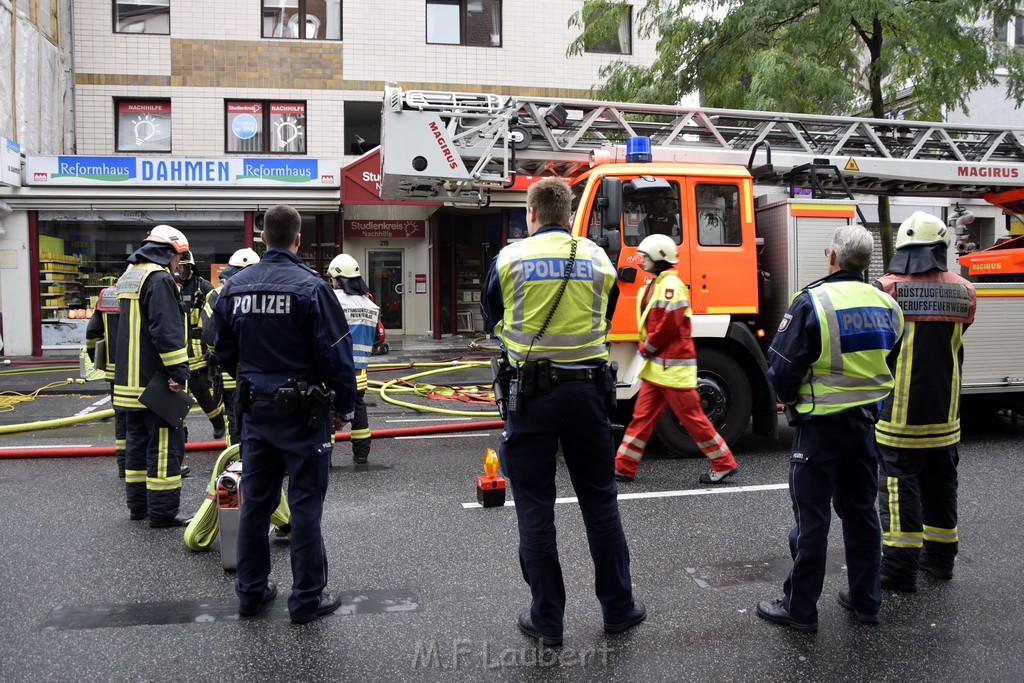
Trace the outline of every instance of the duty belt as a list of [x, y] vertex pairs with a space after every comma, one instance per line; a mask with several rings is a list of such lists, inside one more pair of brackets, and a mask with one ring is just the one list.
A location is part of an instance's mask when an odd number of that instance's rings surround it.
[[578, 381], [595, 381], [597, 374], [596, 368], [587, 368], [571, 369], [551, 367], [549, 373], [551, 382]]
[[275, 392], [265, 393], [255, 392], [251, 392], [251, 401], [274, 401], [276, 394], [276, 390]]

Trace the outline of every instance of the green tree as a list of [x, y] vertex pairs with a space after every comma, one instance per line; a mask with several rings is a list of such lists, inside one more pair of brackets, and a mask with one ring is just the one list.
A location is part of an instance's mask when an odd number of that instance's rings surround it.
[[[638, 35], [657, 39], [657, 58], [648, 66], [617, 60], [603, 69], [597, 95], [609, 100], [671, 104], [696, 91], [703, 106], [770, 111], [837, 114], [860, 113], [879, 119], [898, 108], [900, 118], [940, 120], [947, 109], [967, 109], [970, 93], [985, 85], [997, 85], [996, 68], [1005, 66], [1007, 96], [1019, 106], [1024, 102], [1024, 51], [1013, 49], [997, 36], [994, 26], [1005, 26], [1019, 11], [1016, 0], [646, 0], [636, 13]], [[617, 26], [625, 0], [587, 0], [568, 22], [581, 32], [567, 52], [576, 56]], [[887, 266], [894, 250], [888, 197], [879, 197], [879, 220], [884, 262]]]

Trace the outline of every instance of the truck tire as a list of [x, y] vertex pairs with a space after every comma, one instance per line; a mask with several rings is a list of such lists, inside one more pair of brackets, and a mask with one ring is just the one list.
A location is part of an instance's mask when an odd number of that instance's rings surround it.
[[[731, 448], [748, 426], [752, 415], [753, 401], [750, 383], [742, 367], [724, 351], [717, 349], [698, 350], [698, 390], [703, 408], [716, 429]], [[656, 434], [670, 451], [683, 457], [703, 457], [695, 442], [678, 421], [667, 406], [656, 424]]]

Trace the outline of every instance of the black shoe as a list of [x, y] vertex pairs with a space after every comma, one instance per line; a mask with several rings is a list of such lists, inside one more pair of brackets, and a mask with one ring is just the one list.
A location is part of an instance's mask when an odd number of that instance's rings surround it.
[[340, 595], [325, 592], [321, 596], [319, 606], [311, 613], [307, 615], [291, 615], [291, 621], [294, 623], [303, 624], [308, 623], [320, 617], [334, 612], [341, 606], [342, 600]]
[[180, 475], [182, 479], [190, 477], [190, 466], [182, 465], [180, 468]]
[[518, 626], [521, 631], [528, 636], [537, 639], [541, 646], [548, 646], [552, 647], [561, 646], [563, 642], [562, 634], [554, 635], [543, 634], [534, 627], [529, 608], [520, 614], [518, 620]]
[[953, 577], [953, 566], [937, 566], [927, 562], [923, 561], [920, 564], [920, 569], [926, 572], [934, 578], [944, 581], [950, 581]]
[[149, 527], [154, 528], [184, 527], [188, 525], [192, 518], [180, 513], [173, 517], [155, 516], [150, 516], [150, 520]]
[[915, 579], [892, 575], [882, 572], [880, 578], [880, 582], [882, 590], [889, 590], [902, 592], [913, 593], [917, 591]]
[[239, 615], [244, 617], [255, 616], [270, 602], [277, 596], [278, 588], [274, 581], [268, 580], [261, 599], [259, 603], [253, 607], [243, 608], [241, 605], [238, 610]]
[[638, 599], [634, 599], [634, 605], [632, 609], [623, 620], [614, 623], [604, 622], [604, 632], [612, 634], [621, 633], [645, 620], [647, 615], [647, 611], [645, 605]]
[[614, 477], [617, 482], [630, 482], [634, 481], [635, 477], [620, 473], [620, 472], [616, 471]]
[[805, 623], [798, 622], [793, 619], [788, 612], [782, 605], [782, 598], [770, 601], [760, 601], [757, 606], [756, 613], [759, 617], [775, 623], [781, 624], [802, 632], [816, 632], [818, 629], [818, 622]]
[[133, 521], [140, 521], [146, 519], [148, 515], [148, 511], [144, 509], [140, 509], [138, 510], [130, 510], [130, 519]]
[[224, 438], [226, 431], [226, 426], [222, 420], [220, 423], [214, 423], [213, 428], [213, 440], [220, 440]]
[[879, 621], [878, 614], [865, 613], [856, 610], [850, 600], [849, 592], [840, 592], [837, 596], [838, 603], [845, 609], [853, 613], [858, 621], [863, 624], [877, 624]]

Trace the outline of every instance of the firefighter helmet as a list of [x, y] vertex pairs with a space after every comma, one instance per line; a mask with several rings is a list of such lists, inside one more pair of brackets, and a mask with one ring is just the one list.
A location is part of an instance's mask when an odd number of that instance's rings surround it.
[[352, 257], [346, 254], [338, 254], [331, 262], [328, 267], [328, 275], [335, 278], [340, 277], [352, 278], [360, 276], [360, 269], [356, 260]]
[[662, 261], [672, 264], [678, 263], [677, 248], [673, 239], [667, 235], [661, 234], [650, 234], [642, 240], [637, 248], [638, 252], [648, 255], [652, 261]]
[[173, 248], [176, 253], [182, 254], [189, 251], [189, 244], [187, 239], [182, 232], [168, 225], [159, 225], [154, 227], [143, 241], [167, 244]]
[[185, 252], [181, 259], [180, 263], [194, 266], [195, 262], [193, 253], [189, 250], [189, 251]]
[[228, 264], [234, 267], [243, 268], [258, 262], [260, 259], [259, 255], [251, 248], [242, 248], [233, 253], [229, 260]]
[[948, 245], [950, 241], [950, 232], [947, 226], [936, 216], [924, 212], [916, 211], [901, 224], [898, 231], [895, 248], [898, 249], [922, 245], [932, 245], [941, 243]]

